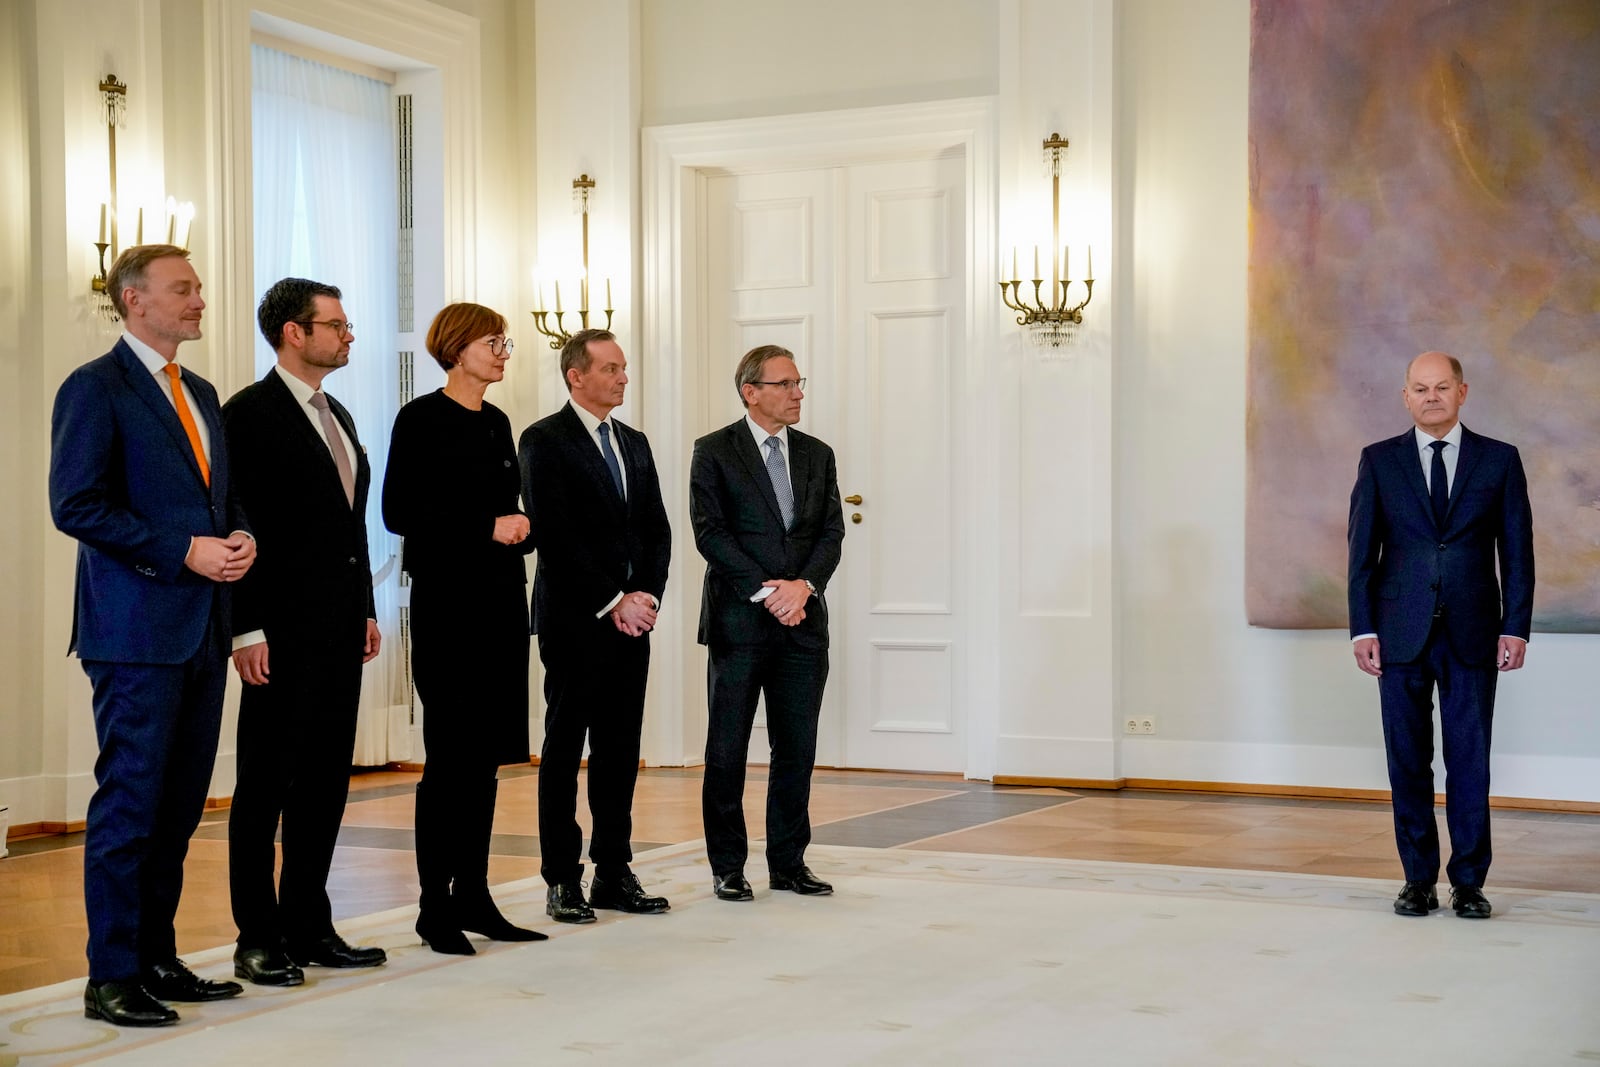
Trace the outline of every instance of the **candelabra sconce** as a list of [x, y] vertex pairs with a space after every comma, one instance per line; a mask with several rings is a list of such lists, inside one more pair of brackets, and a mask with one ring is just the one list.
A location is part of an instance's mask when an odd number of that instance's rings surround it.
[[[585, 173], [572, 182], [574, 207], [581, 217], [582, 273], [578, 281], [577, 331], [589, 329], [590, 301], [589, 266], [589, 214], [590, 198], [596, 182]], [[554, 311], [546, 311], [541, 281], [536, 281], [536, 307], [532, 312], [537, 330], [549, 339], [549, 348], [560, 350], [574, 335], [565, 328], [560, 285], [559, 279], [554, 282]], [[613, 317], [611, 282], [607, 277], [606, 282], [605, 330], [611, 328]]]
[[[1017, 250], [1013, 248], [1010, 281], [1005, 280], [1005, 266], [1002, 260], [999, 271], [1001, 296], [1006, 308], [1019, 313], [1016, 322], [1027, 330], [1031, 340], [1038, 347], [1057, 349], [1069, 347], [1075, 343], [1083, 321], [1083, 310], [1092, 300], [1093, 285], [1092, 246], [1087, 251], [1083, 300], [1073, 304], [1070, 295], [1070, 250], [1060, 241], [1060, 180], [1064, 158], [1069, 142], [1054, 132], [1043, 143], [1045, 168], [1052, 180], [1052, 240], [1050, 246], [1051, 265], [1048, 290], [1044, 289], [1046, 281], [1040, 265], [1039, 246], [1035, 245], [1031, 301], [1023, 292], [1024, 281], [1019, 270]], [[1059, 260], [1054, 251], [1059, 248]]]
[[[97, 251], [98, 271], [91, 281], [91, 305], [101, 318], [111, 323], [120, 321], [108, 289], [108, 252], [113, 263], [119, 253], [117, 130], [123, 123], [126, 111], [127, 85], [109, 73], [99, 84], [108, 138], [108, 199], [100, 204], [98, 236], [93, 244]], [[183, 226], [182, 246], [187, 249], [195, 211], [192, 203], [180, 203], [168, 196], [166, 203], [166, 244], [176, 244], [180, 219]], [[135, 245], [143, 243], [143, 207], [137, 210]]]

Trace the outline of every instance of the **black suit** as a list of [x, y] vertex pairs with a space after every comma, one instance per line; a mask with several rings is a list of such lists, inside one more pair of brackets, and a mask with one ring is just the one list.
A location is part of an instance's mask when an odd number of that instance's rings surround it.
[[589, 740], [588, 793], [593, 825], [589, 856], [600, 874], [620, 873], [631, 859], [631, 809], [636, 782], [650, 646], [648, 633], [633, 638], [617, 630], [605, 610], [621, 593], [644, 592], [659, 600], [664, 591], [670, 559], [670, 529], [646, 435], [611, 419], [614, 449], [625, 476], [626, 500], [620, 497], [597, 444], [570, 403], [529, 427], [518, 443], [524, 495], [537, 555], [531, 622], [545, 669], [545, 735], [539, 771], [539, 827], [542, 875], [552, 885], [575, 882], [581, 877], [582, 834], [576, 819], [577, 778], [585, 740]]
[[[354, 479], [354, 504], [348, 500], [330, 448], [276, 368], [229, 400], [222, 412], [241, 501], [254, 518], [260, 558], [236, 589], [233, 619], [234, 636], [265, 631], [271, 680], [265, 685], [244, 685], [239, 712], [236, 785], [229, 820], [229, 875], [233, 913], [242, 947], [276, 947], [281, 940], [304, 945], [334, 933], [326, 883], [347, 795], [366, 640], [366, 620], [374, 616], [365, 512], [372, 473], [349, 412], [330, 395], [328, 407], [349, 439]], [[274, 893], [274, 840], [280, 815], [284, 826], [281, 881]]]
[[54, 404], [49, 484], [52, 515], [57, 527], [79, 542], [72, 642], [94, 687], [94, 718], [100, 752], [94, 769], [98, 785], [87, 814], [84, 879], [91, 981], [127, 981], [176, 956], [173, 922], [179, 900], [188, 841], [199, 821], [213, 769], [222, 713], [231, 588], [190, 571], [184, 563], [194, 536], [226, 537], [234, 530], [250, 531], [233, 491], [218, 396], [204, 378], [185, 372], [193, 416], [206, 427], [210, 445], [208, 485], [171, 400], [125, 340], [109, 353], [74, 370], [61, 385]]
[[[794, 523], [786, 530], [770, 476], [746, 418], [696, 441], [691, 470], [691, 519], [697, 547], [707, 562], [698, 640], [709, 647], [709, 717], [703, 802], [708, 854], [714, 874], [725, 875], [742, 871], [749, 850], [741, 802], [750, 740], [759, 695], [765, 694], [771, 752], [766, 823], [768, 866], [786, 873], [801, 866], [810, 837], [808, 806], [820, 708], [828, 669], [828, 619], [825, 589], [841, 559], [844, 526], [834, 454], [825, 443], [790, 427], [787, 464], [794, 503]], [[793, 628], [779, 623], [762, 603], [749, 600], [768, 579], [808, 579], [817, 593], [805, 605], [806, 618]]]
[[1452, 885], [1482, 887], [1491, 859], [1488, 804], [1490, 744], [1499, 636], [1529, 638], [1534, 584], [1533, 538], [1526, 480], [1516, 448], [1462, 428], [1460, 449], [1443, 524], [1436, 523], [1414, 431], [1368, 446], [1362, 453], [1349, 519], [1349, 606], [1352, 637], [1376, 633], [1383, 672], [1379, 684], [1398, 846], [1408, 882], [1436, 881], [1441, 853], [1434, 819], [1432, 693], [1438, 684], [1447, 781], [1447, 818], [1453, 851], [1447, 870]]

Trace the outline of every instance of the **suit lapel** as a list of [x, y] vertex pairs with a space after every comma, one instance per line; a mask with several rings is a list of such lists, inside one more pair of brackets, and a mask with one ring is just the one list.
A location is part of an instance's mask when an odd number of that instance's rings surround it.
[[[119, 340], [113, 350], [117, 355], [125, 376], [134, 394], [149, 407], [177, 444], [195, 478], [205, 487], [205, 479], [201, 472], [190, 441], [177, 414], [175, 406], [139, 358], [124, 341]], [[201, 417], [205, 418], [214, 442], [218, 440], [219, 429], [206, 411], [201, 411]]]
[[[313, 457], [311, 461], [325, 485], [332, 485], [341, 500], [344, 496], [343, 487], [329, 445], [307, 417], [293, 393], [275, 370], [268, 370], [261, 383], [275, 408], [275, 415], [291, 439], [298, 441], [301, 449]], [[347, 429], [353, 442], [356, 436]], [[330, 403], [330, 410], [337, 406]]]
[[789, 472], [796, 519], [805, 512], [805, 506], [810, 486], [813, 463], [808, 440], [791, 427], [788, 434]]
[[1414, 431], [1409, 430], [1393, 441], [1395, 461], [1400, 464], [1403, 476], [1414, 492], [1419, 506], [1431, 520], [1433, 514], [1432, 503], [1427, 483], [1422, 471], [1420, 455]]
[[[615, 491], [611, 474], [593, 438], [569, 401], [568, 405], [562, 410], [562, 421], [567, 437], [567, 446], [574, 451], [589, 472], [589, 476], [600, 488], [600, 494], [618, 514], [625, 514], [624, 504]], [[624, 457], [627, 450], [620, 448], [615, 440], [612, 447], [623, 453], [619, 458], [619, 464], [628, 462]]]
[[330, 408], [345, 432], [355, 453], [351, 458], [355, 464], [356, 492], [358, 499], [362, 496], [362, 486], [370, 480], [370, 466], [365, 450], [361, 445], [352, 416], [344, 406], [330, 395]]
[[[782, 513], [761, 451], [758, 447], [744, 419], [727, 428], [733, 439], [733, 449], [743, 462], [751, 478], [757, 486], [779, 528], [783, 528]], [[791, 486], [795, 484], [791, 473]]]
[[1456, 472], [1449, 498], [1446, 514], [1446, 526], [1453, 515], [1464, 488], [1472, 476], [1481, 457], [1482, 451], [1477, 436], [1463, 426]]

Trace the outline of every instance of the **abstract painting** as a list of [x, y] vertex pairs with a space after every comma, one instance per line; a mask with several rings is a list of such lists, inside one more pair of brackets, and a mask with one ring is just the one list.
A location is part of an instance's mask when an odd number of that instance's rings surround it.
[[1250, 624], [1276, 628], [1334, 628], [1346, 626], [1345, 541], [1349, 498], [1361, 447], [1411, 426], [1400, 397], [1406, 365], [1417, 353], [1439, 348], [1462, 360], [1469, 391], [1461, 421], [1475, 431], [1519, 446], [1531, 488], [1537, 555], [1536, 630], [1600, 633], [1600, 1], [1582, 0], [1253, 0], [1251, 33], [1249, 143], [1250, 235], [1246, 606]]

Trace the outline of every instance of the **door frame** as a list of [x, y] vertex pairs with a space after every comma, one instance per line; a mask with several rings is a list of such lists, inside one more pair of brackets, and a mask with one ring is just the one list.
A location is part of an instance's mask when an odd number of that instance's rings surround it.
[[[990, 96], [861, 109], [653, 127], [641, 130], [641, 312], [642, 419], [650, 438], [673, 526], [673, 575], [652, 640], [652, 666], [642, 751], [650, 765], [690, 765], [702, 762], [706, 718], [703, 650], [696, 643], [702, 563], [687, 522], [688, 474], [694, 429], [702, 424], [706, 369], [704, 180], [711, 174], [840, 166], [920, 157], [959, 146], [965, 162], [967, 392], [957, 410], [966, 442], [994, 441], [999, 421], [987, 363], [999, 323], [994, 291], [997, 238], [997, 100]], [[967, 727], [966, 777], [986, 779], [993, 775], [997, 732], [998, 593], [993, 566], [960, 567], [965, 614], [957, 631], [966, 649], [964, 671], [956, 683]], [[969, 561], [998, 558], [998, 499], [990, 449], [970, 448], [959, 483], [969, 488], [957, 542]]]

